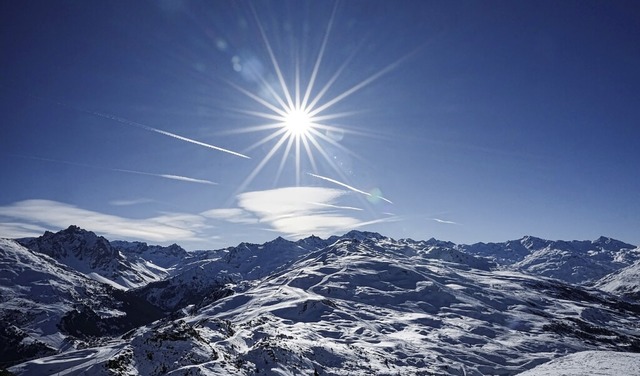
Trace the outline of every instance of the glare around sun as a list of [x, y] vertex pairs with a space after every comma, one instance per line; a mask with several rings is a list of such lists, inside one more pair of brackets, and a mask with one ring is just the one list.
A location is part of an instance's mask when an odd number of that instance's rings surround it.
[[313, 126], [313, 122], [310, 115], [304, 110], [300, 109], [295, 109], [288, 112], [284, 118], [284, 125], [291, 134], [295, 136], [305, 136]]

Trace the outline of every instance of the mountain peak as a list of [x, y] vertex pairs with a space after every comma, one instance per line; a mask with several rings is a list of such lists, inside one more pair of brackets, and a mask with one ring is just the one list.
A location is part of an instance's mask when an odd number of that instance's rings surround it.
[[385, 239], [386, 237], [378, 233], [374, 232], [362, 231], [356, 230], [352, 230], [342, 236], [341, 238], [345, 238], [362, 241], [365, 240], [369, 239], [373, 239], [378, 240]]
[[71, 225], [66, 229], [55, 233], [47, 231], [42, 236], [26, 241], [23, 245], [32, 250], [52, 257], [60, 262], [83, 272], [87, 272], [101, 270], [109, 270], [109, 272], [118, 269], [118, 263], [124, 260], [118, 250], [114, 248], [106, 238], [97, 235], [93, 232], [85, 230], [75, 225]]
[[79, 233], [83, 234], [85, 233], [89, 233], [89, 231], [83, 229], [76, 225], [70, 225], [67, 229], [63, 230], [63, 232], [68, 233]]
[[276, 246], [280, 247], [285, 246], [289, 246], [293, 244], [294, 243], [286, 239], [281, 236], [279, 236], [276, 238], [268, 242], [264, 243], [264, 246]]
[[546, 247], [550, 242], [551, 241], [547, 240], [537, 237], [529, 235], [525, 235], [525, 236], [521, 238], [518, 242], [524, 246], [526, 248], [530, 250], [535, 249], [540, 249]]
[[601, 247], [606, 250], [632, 249], [637, 247], [636, 246], [614, 239], [610, 237], [601, 236], [591, 243]]
[[323, 248], [330, 244], [330, 240], [325, 240], [317, 236], [313, 235], [309, 236], [309, 237], [296, 241], [296, 244], [306, 249], [314, 250], [317, 249]]
[[[76, 249], [85, 252], [92, 249], [99, 248], [111, 248], [109, 242], [106, 238], [97, 235], [93, 232], [83, 229], [75, 225], [70, 225], [68, 228], [55, 233], [47, 231], [43, 236], [34, 239], [40, 248], [47, 253], [46, 250], [51, 250], [51, 248], [55, 248], [66, 254], [66, 250]], [[49, 255], [53, 257], [57, 257], [54, 253]]]

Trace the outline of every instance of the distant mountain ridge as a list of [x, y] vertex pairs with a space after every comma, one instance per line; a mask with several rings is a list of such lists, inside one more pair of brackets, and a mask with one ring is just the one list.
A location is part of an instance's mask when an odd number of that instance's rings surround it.
[[497, 263], [510, 269], [558, 279], [566, 282], [587, 284], [593, 283], [607, 275], [632, 264], [640, 259], [640, 250], [635, 246], [611, 238], [601, 237], [593, 241], [551, 241], [529, 236], [523, 238], [502, 243], [478, 243], [470, 245], [459, 245], [454, 247], [465, 252], [480, 256], [491, 258]]
[[111, 241], [73, 225], [59, 232], [19, 241], [0, 239], [0, 343], [0, 361], [17, 362], [38, 356], [39, 360], [11, 367], [10, 372], [25, 375], [73, 371], [101, 375], [158, 375], [174, 371], [217, 375], [346, 374], [407, 374], [512, 375], [552, 359], [552, 354], [599, 349], [640, 352], [640, 331], [632, 318], [640, 314], [640, 307], [631, 300], [635, 295], [640, 252], [635, 246], [604, 237], [591, 241], [552, 241], [531, 237], [499, 243], [463, 245], [437, 240], [392, 239], [377, 233], [356, 231], [326, 239], [312, 237], [292, 242], [280, 237], [263, 244], [244, 243], [219, 250], [188, 252], [177, 245], [162, 247], [139, 242]]

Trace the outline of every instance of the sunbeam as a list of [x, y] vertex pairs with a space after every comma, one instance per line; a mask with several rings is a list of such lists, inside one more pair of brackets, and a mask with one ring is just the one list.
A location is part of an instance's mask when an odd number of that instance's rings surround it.
[[[245, 68], [252, 71], [255, 82], [260, 85], [260, 92], [250, 90], [226, 79], [222, 79], [231, 87], [257, 104], [263, 110], [247, 109], [231, 109], [239, 113], [260, 119], [265, 119], [266, 123], [233, 130], [228, 132], [237, 133], [270, 132], [247, 148], [244, 152], [250, 151], [258, 147], [271, 142], [275, 143], [242, 183], [237, 192], [244, 190], [276, 154], [281, 153], [275, 174], [275, 186], [289, 163], [293, 164], [294, 170], [291, 175], [295, 180], [295, 185], [299, 186], [301, 182], [302, 170], [309, 166], [314, 176], [318, 177], [320, 165], [327, 166], [343, 181], [348, 181], [347, 177], [333, 158], [324, 148], [329, 145], [352, 157], [361, 158], [339, 142], [345, 134], [362, 134], [333, 123], [337, 119], [347, 118], [362, 113], [362, 110], [330, 112], [335, 106], [395, 69], [416, 51], [396, 60], [344, 90], [329, 96], [334, 86], [350, 65], [363, 43], [356, 45], [323, 83], [320, 74], [327, 56], [330, 39], [338, 11], [337, 1], [331, 11], [316, 55], [308, 77], [301, 77], [302, 68], [298, 53], [293, 51], [293, 71], [286, 76], [270, 36], [254, 6], [250, 5], [252, 15], [272, 69], [274, 83], [270, 83], [266, 74], [260, 74], [254, 66], [249, 65]], [[357, 190], [344, 183], [350, 189], [373, 197], [371, 194]], [[332, 134], [340, 134], [340, 138], [336, 139]], [[390, 202], [381, 196], [377, 198]]]

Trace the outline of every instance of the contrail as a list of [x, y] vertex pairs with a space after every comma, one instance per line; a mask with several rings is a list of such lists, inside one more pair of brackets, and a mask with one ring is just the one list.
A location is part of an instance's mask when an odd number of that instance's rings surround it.
[[158, 174], [146, 172], [132, 170], [112, 168], [96, 166], [82, 163], [40, 157], [15, 154], [9, 154], [16, 157], [17, 157], [35, 160], [58, 163], [81, 167], [111, 171], [158, 177], [168, 179], [181, 181], [201, 184], [214, 185], [218, 185], [218, 183], [212, 181], [171, 174]]
[[187, 182], [191, 182], [203, 184], [214, 185], [218, 185], [218, 183], [207, 180], [201, 179], [192, 178], [183, 176], [166, 174], [161, 174], [159, 176], [164, 178], [183, 181]]
[[352, 227], [357, 228], [374, 224], [392, 222], [397, 222], [402, 220], [402, 217], [397, 216], [395, 217], [390, 217], [377, 219], [359, 223]]
[[361, 211], [365, 210], [364, 209], [355, 207], [345, 206], [334, 205], [330, 204], [315, 202], [311, 202], [311, 204], [319, 206], [332, 208], [348, 210]]
[[223, 148], [202, 142], [159, 129], [139, 123], [122, 118], [113, 115], [92, 111], [80, 110], [83, 112], [125, 124], [137, 127], [142, 129], [178, 139], [179, 140], [189, 142], [195, 144], [241, 157], [247, 159], [251, 159], [249, 156], [236, 152]]
[[431, 220], [432, 220], [439, 223], [446, 224], [452, 224], [456, 225], [459, 223], [452, 221], [444, 220], [436, 218], [431, 218]]
[[381, 196], [377, 195], [373, 195], [370, 193], [361, 190], [349, 185], [330, 178], [315, 174], [311, 173], [306, 173], [309, 175], [317, 178], [322, 179], [341, 186], [355, 192], [374, 198], [378, 198], [387, 202], [391, 204], [393, 204], [393, 202]]
[[87, 110], [69, 105], [61, 102], [43, 97], [32, 95], [28, 95], [31, 97], [43, 101], [51, 103], [77, 111], [111, 120], [124, 124], [132, 126], [160, 134], [208, 148], [219, 151], [231, 154], [242, 158], [251, 159], [249, 156], [223, 148], [192, 139], [169, 132], [136, 122], [113, 115], [94, 111]]
[[168, 179], [189, 182], [202, 184], [213, 185], [218, 185], [218, 183], [212, 181], [201, 179], [192, 178], [178, 175], [166, 174], [159, 174], [137, 171], [133, 170], [121, 169], [108, 169], [113, 171], [129, 173], [149, 176], [153, 176]]
[[128, 206], [144, 204], [150, 203], [154, 202], [154, 200], [141, 198], [142, 199], [135, 199], [125, 200], [127, 199], [119, 200], [115, 200], [109, 201], [109, 204], [115, 206]]

